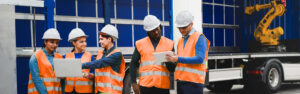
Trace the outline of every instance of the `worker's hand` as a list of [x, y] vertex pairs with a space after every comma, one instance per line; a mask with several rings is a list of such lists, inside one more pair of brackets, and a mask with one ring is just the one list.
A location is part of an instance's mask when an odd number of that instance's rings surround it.
[[177, 62], [178, 61], [178, 57], [174, 52], [173, 55], [167, 54], [166, 55], [166, 60], [170, 62]]
[[94, 79], [94, 74], [90, 73], [84, 73], [83, 76], [84, 78], [93, 79]]
[[133, 91], [134, 89], [134, 94], [140, 94], [139, 85], [136, 83], [132, 83]]

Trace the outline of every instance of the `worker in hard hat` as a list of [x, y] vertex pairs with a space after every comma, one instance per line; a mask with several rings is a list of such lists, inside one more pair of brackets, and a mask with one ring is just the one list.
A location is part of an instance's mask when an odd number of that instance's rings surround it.
[[176, 17], [175, 25], [179, 30], [182, 35], [182, 37], [178, 42], [177, 51], [177, 55], [169, 55], [171, 54], [166, 55], [166, 59], [171, 62], [178, 62], [175, 71], [175, 79], [177, 82], [177, 94], [202, 94], [205, 80], [205, 76], [207, 71], [207, 59], [210, 43], [208, 39], [202, 33], [198, 31], [193, 28], [193, 20], [194, 18], [192, 14], [188, 11], [180, 11]]
[[59, 42], [61, 39], [61, 38], [58, 31], [56, 29], [52, 28], [48, 29], [48, 31], [47, 29], [42, 38], [44, 41], [44, 45], [42, 49], [35, 52], [31, 57], [29, 63], [30, 72], [29, 76], [28, 89], [28, 94], [59, 94], [63, 93], [61, 91], [60, 79], [57, 78], [54, 73], [53, 66], [53, 59], [56, 58], [64, 58], [59, 54], [55, 52], [55, 51], [58, 46]]
[[123, 56], [120, 50], [115, 47], [114, 43], [118, 38], [118, 31], [116, 27], [112, 25], [108, 24], [109, 25], [104, 26], [100, 32], [99, 35], [100, 42], [101, 46], [103, 49], [99, 50], [97, 54], [96, 60], [91, 62], [85, 63], [83, 63], [82, 68], [85, 69], [95, 69], [95, 93], [101, 94], [103, 93], [108, 94], [106, 93], [113, 94], [122, 94], [123, 84], [123, 79], [125, 75], [125, 61]]
[[[156, 17], [152, 15], [147, 15], [144, 19], [143, 23], [144, 25], [144, 29], [146, 32], [148, 36], [144, 38], [137, 41], [136, 42], [136, 46], [134, 51], [133, 54], [130, 65], [130, 72], [133, 90], [134, 90], [135, 94], [169, 94], [170, 84], [169, 76], [171, 68], [176, 66], [172, 64], [174, 63], [162, 63], [154, 62], [154, 60], [153, 53], [157, 52], [161, 52], [172, 51], [174, 45], [173, 41], [165, 37], [161, 36], [161, 32], [162, 28], [160, 20]], [[136, 78], [137, 68], [140, 76], [139, 78], [139, 82], [137, 85]]]
[[[78, 28], [73, 28], [69, 34], [68, 39], [68, 40], [74, 48], [73, 49], [70, 53], [67, 53], [64, 57], [67, 59], [81, 59], [82, 64], [83, 63], [87, 62], [94, 61], [94, 58], [92, 54], [87, 52], [86, 51], [87, 42], [86, 41], [87, 36], [83, 31], [82, 29]], [[84, 77], [67, 77], [65, 80], [65, 85], [64, 92], [67, 94], [89, 94], [93, 93], [93, 88], [94, 70], [92, 69], [84, 69], [81, 71], [87, 75]]]

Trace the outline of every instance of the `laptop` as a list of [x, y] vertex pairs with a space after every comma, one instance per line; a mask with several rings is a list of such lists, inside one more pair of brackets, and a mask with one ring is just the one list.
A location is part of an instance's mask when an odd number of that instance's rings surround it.
[[56, 77], [82, 77], [82, 64], [80, 59], [53, 59], [54, 65], [54, 69]]

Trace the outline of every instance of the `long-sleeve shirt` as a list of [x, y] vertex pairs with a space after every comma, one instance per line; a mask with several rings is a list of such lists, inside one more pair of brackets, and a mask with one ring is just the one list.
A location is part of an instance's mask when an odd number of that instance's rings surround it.
[[[30, 59], [29, 64], [30, 71], [32, 78], [33, 81], [37, 90], [40, 94], [47, 94], [47, 90], [45, 86], [44, 85], [44, 84], [39, 75], [39, 71], [37, 59], [35, 54], [33, 54]], [[45, 54], [46, 54], [47, 58], [53, 67], [53, 65], [54, 52], [51, 54], [49, 54], [44, 48], [42, 49]]]
[[[132, 83], [136, 83], [137, 74], [137, 70], [140, 64], [139, 62], [141, 58], [141, 56], [136, 47], [135, 48], [134, 53], [133, 53], [130, 65], [130, 71], [131, 81]], [[166, 62], [167, 69], [171, 72], [174, 72], [176, 64], [175, 66], [175, 64], [170, 62]], [[149, 37], [154, 48], [154, 50], [155, 50], [160, 40], [161, 39], [155, 40], [150, 37]], [[174, 49], [173, 50], [174, 52]]]
[[106, 49], [104, 49], [104, 51], [103, 55], [101, 59], [85, 63], [82, 64], [82, 68], [85, 69], [91, 69], [102, 68], [108, 66], [109, 66], [116, 72], [120, 73], [120, 67], [122, 59], [122, 54], [123, 53], [119, 52], [114, 53], [107, 57], [105, 57], [117, 47], [114, 46], [108, 50]]
[[[196, 52], [196, 56], [190, 57], [178, 57], [178, 62], [188, 64], [202, 64], [205, 58], [206, 51], [207, 47], [207, 42], [204, 36], [202, 35], [201, 35], [198, 40], [196, 44], [195, 50]], [[190, 35], [191, 35], [195, 32], [198, 32], [193, 28], [187, 36], [183, 36], [184, 40], [184, 48], [185, 46], [185, 45]]]

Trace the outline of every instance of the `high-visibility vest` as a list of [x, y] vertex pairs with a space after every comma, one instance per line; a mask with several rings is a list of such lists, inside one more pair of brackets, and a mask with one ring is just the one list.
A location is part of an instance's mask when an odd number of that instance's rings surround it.
[[[120, 66], [120, 71], [118, 72], [114, 72], [116, 71], [112, 70], [111, 66], [107, 66], [103, 68], [95, 69], [95, 93], [97, 93], [99, 91], [103, 93], [121, 94], [122, 94], [123, 84], [123, 79], [125, 75], [125, 61], [123, 56], [122, 55], [122, 60]], [[96, 58], [97, 60], [102, 58], [104, 50], [99, 50]], [[107, 57], [114, 53], [119, 52], [121, 51], [117, 49], [114, 49], [113, 51], [109, 53], [106, 57]]]
[[[66, 87], [65, 85], [65, 92], [71, 92], [75, 89], [76, 92], [79, 93], [92, 93], [93, 87], [93, 80], [87, 79], [89, 78], [77, 77], [67, 77], [65, 83]], [[92, 61], [91, 60], [92, 54], [85, 52], [84, 53], [81, 58], [81, 62], [83, 63]], [[65, 57], [67, 60], [67, 58], [72, 59], [76, 58], [75, 57], [75, 56], [74, 52], [70, 53], [67, 53]], [[85, 73], [90, 73], [90, 69], [83, 69], [82, 72]]]
[[195, 32], [191, 35], [190, 35], [185, 45], [185, 47], [183, 47], [184, 43], [184, 39], [182, 38], [179, 40], [178, 45], [177, 52], [178, 50], [178, 56], [181, 57], [191, 57], [196, 56], [196, 54], [195, 47], [198, 40], [200, 36], [201, 35], [203, 35], [205, 37], [207, 44], [207, 45], [204, 62], [201, 64], [186, 64], [178, 62], [176, 67], [175, 70], [175, 80], [178, 80], [191, 82], [204, 84], [205, 80], [205, 77], [207, 69], [207, 58], [210, 45], [210, 41], [202, 34], [199, 32]]
[[[56, 77], [51, 64], [47, 58], [46, 54], [42, 51], [44, 50], [40, 50], [36, 52], [35, 51], [35, 55], [37, 60], [39, 72], [39, 75], [47, 90], [48, 94], [59, 94], [63, 93], [61, 91], [60, 79], [56, 78]], [[31, 74], [29, 74], [28, 90], [28, 94], [39, 94], [39, 93], [36, 88], [32, 79]], [[54, 58], [63, 58], [62, 56], [57, 53], [55, 53], [54, 56]]]
[[170, 88], [169, 71], [164, 63], [158, 62], [154, 62], [154, 60], [153, 53], [158, 52], [172, 51], [174, 45], [173, 41], [168, 39], [164, 37], [161, 37], [161, 38], [155, 50], [154, 48], [151, 41], [149, 37], [146, 37], [136, 42], [136, 47], [141, 56], [139, 70], [139, 74], [140, 76], [139, 81], [139, 85], [143, 86], [144, 87], [155, 87], [164, 89], [168, 89]]

